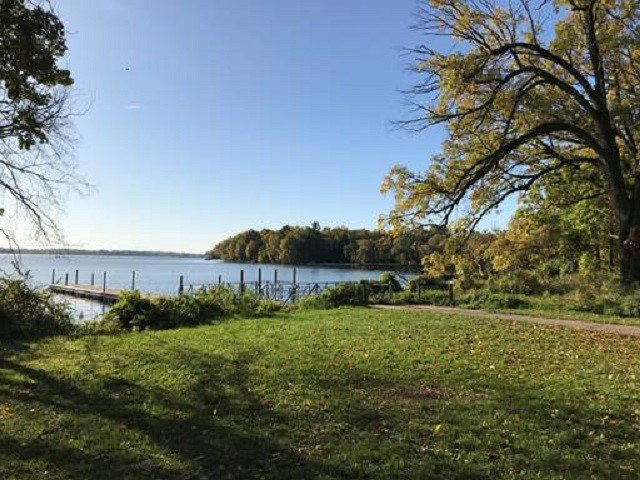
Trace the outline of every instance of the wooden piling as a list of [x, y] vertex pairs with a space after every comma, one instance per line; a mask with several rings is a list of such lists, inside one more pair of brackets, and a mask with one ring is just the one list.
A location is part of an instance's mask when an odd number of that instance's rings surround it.
[[65, 275], [65, 285], [67, 286], [69, 283], [69, 275], [68, 271]]
[[56, 271], [57, 270], [53, 269], [52, 274], [52, 278], [51, 283], [52, 285], [56, 283], [55, 278]]
[[275, 269], [274, 272], [274, 277], [273, 294], [273, 298], [274, 300], [278, 298], [278, 269]]
[[77, 285], [79, 284], [79, 271], [77, 268], [75, 271], [75, 280], [74, 284]]
[[107, 271], [103, 272], [103, 292], [106, 292], [107, 280]]
[[179, 288], [178, 292], [180, 296], [181, 295], [184, 293], [184, 277], [182, 274], [179, 279]]
[[245, 293], [244, 274], [244, 270], [241, 269], [240, 272], [240, 295], [242, 295]]
[[132, 291], [135, 290], [135, 289], [136, 272], [132, 270], [132, 278], [131, 289]]

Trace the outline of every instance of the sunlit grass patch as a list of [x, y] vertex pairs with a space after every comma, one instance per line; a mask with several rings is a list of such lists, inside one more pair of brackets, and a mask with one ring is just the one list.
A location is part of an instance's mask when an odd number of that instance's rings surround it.
[[506, 322], [418, 312], [390, 312], [360, 308], [301, 312], [268, 319], [232, 320], [215, 326], [71, 340], [61, 338], [4, 349], [0, 366], [0, 478], [61, 478], [559, 478], [632, 478], [640, 474], [640, 340]]

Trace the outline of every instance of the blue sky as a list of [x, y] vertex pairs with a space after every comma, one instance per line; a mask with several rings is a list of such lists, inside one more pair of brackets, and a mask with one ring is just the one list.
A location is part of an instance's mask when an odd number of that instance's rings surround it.
[[[386, 172], [395, 162], [425, 169], [431, 155], [437, 152], [444, 137], [439, 129], [418, 135], [391, 130], [388, 122], [405, 117], [401, 90], [412, 83], [399, 47], [415, 44], [420, 39], [409, 29], [416, 6], [415, 0], [153, 0], [63, 0], [56, 6], [69, 32], [68, 66], [72, 69], [81, 100], [92, 103], [89, 112], [76, 123], [81, 140], [76, 153], [84, 177], [97, 187], [89, 197], [71, 197], [61, 222], [70, 245], [89, 248], [157, 249], [201, 252], [227, 236], [249, 228], [276, 228], [286, 224], [309, 224], [315, 220], [330, 226], [374, 227], [378, 215], [389, 210], [392, 200], [381, 196], [378, 189]], [[487, 226], [504, 223], [497, 216]]]

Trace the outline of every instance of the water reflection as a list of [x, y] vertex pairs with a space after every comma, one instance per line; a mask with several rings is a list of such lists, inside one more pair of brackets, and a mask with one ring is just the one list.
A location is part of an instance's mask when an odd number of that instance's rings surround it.
[[75, 324], [81, 324], [98, 319], [108, 311], [110, 307], [103, 303], [87, 299], [72, 297], [64, 295], [57, 295], [53, 297], [58, 301], [66, 303], [70, 307], [72, 315], [72, 322]]

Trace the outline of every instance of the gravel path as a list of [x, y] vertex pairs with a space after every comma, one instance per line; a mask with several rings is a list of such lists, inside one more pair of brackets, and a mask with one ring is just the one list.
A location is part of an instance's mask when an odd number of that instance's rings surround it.
[[469, 316], [485, 318], [496, 318], [509, 321], [514, 321], [558, 327], [564, 327], [573, 329], [616, 334], [630, 336], [640, 336], [640, 326], [634, 326], [611, 324], [597, 323], [577, 320], [555, 319], [536, 317], [524, 315], [514, 314], [495, 313], [482, 310], [476, 310], [448, 307], [441, 307], [425, 305], [375, 305], [371, 308], [390, 310], [402, 310], [425, 311]]

